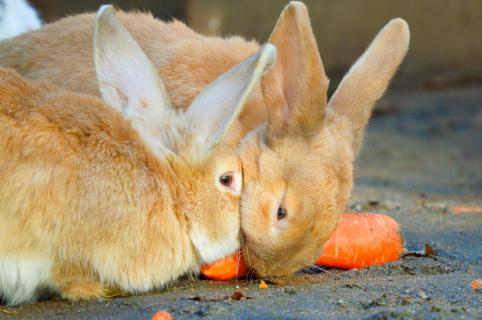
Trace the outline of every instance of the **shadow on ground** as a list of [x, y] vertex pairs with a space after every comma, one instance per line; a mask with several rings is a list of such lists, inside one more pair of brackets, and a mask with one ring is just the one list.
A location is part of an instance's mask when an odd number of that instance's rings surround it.
[[[351, 202], [351, 209], [386, 213], [401, 223], [408, 250], [418, 250], [429, 244], [435, 248], [436, 255], [429, 257], [406, 257], [399, 261], [382, 266], [350, 271], [330, 270], [313, 273], [302, 273], [272, 282], [268, 289], [259, 289], [257, 280], [222, 283], [196, 279], [184, 279], [169, 289], [149, 295], [105, 301], [72, 303], [53, 300], [6, 310], [10, 315], [0, 310], [0, 319], [148, 319], [158, 309], [167, 309], [178, 319], [206, 318], [213, 319], [237, 318], [336, 319], [482, 319], [482, 295], [470, 288], [469, 283], [476, 278], [482, 278], [482, 213], [455, 215], [450, 209], [455, 206], [482, 206], [482, 86], [473, 86], [440, 91], [396, 92], [384, 98], [379, 104], [366, 136], [366, 143], [357, 164], [356, 185]], [[248, 298], [238, 301], [229, 298], [237, 286], [244, 290]]]

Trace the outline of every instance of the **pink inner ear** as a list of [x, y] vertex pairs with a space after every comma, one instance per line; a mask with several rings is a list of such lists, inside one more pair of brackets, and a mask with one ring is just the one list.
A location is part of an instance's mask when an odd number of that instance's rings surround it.
[[[304, 35], [300, 27], [305, 21], [300, 21], [295, 8], [288, 5], [283, 12], [273, 32], [270, 37], [270, 41], [277, 46], [278, 52], [278, 60], [274, 66], [278, 71], [281, 91], [285, 98], [285, 107], [289, 108], [295, 104], [300, 98], [299, 94], [303, 94], [301, 90], [303, 86], [302, 82], [306, 72], [305, 60], [309, 52], [304, 52], [302, 43]], [[287, 117], [281, 117], [288, 121]]]
[[[276, 132], [281, 131], [285, 131], [288, 127], [293, 116], [284, 92], [283, 84], [280, 72], [273, 72], [272, 76], [265, 76], [266, 79], [263, 80], [265, 99], [270, 101], [266, 101], [269, 106], [268, 114], [269, 112], [270, 130]], [[267, 95], [271, 99], [266, 99]]]
[[[328, 83], [312, 30], [307, 8], [301, 3], [290, 3], [283, 11], [274, 30], [271, 35], [269, 41], [277, 46], [278, 52], [278, 59], [272, 72], [277, 74], [273, 76], [264, 76], [263, 87], [275, 87], [281, 88], [271, 93], [280, 94], [284, 98], [276, 98], [272, 97], [270, 107], [274, 107], [273, 119], [269, 119], [270, 132], [276, 132], [287, 125], [296, 131], [311, 132], [320, 127], [324, 113], [324, 108], [326, 104], [326, 94]], [[278, 82], [274, 85], [267, 82]]]

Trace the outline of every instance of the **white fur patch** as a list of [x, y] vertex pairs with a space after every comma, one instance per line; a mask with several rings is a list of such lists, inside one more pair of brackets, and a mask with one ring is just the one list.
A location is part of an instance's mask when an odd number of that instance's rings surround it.
[[46, 284], [50, 275], [50, 270], [52, 263], [49, 259], [41, 258], [32, 259], [12, 257], [0, 257], [0, 295], [5, 302], [10, 305], [20, 304], [30, 302], [36, 299], [38, 293]]
[[0, 40], [13, 37], [28, 31], [40, 28], [41, 22], [37, 14], [33, 8], [29, 6], [25, 0], [0, 0]]
[[196, 248], [200, 256], [203, 263], [210, 263], [220, 259], [228, 255], [232, 254], [238, 249], [240, 245], [239, 240], [237, 234], [228, 235], [221, 241], [213, 242], [206, 236], [200, 232], [192, 232], [190, 236], [192, 242]]

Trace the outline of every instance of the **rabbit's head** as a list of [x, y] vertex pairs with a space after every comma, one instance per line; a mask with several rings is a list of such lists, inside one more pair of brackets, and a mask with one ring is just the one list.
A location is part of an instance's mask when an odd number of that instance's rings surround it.
[[351, 192], [353, 176], [353, 161], [360, 147], [362, 137], [375, 101], [382, 95], [408, 49], [409, 33], [407, 24], [401, 19], [394, 19], [383, 28], [366, 51], [351, 68], [327, 104], [328, 83], [312, 31], [307, 10], [302, 3], [292, 2], [284, 10], [269, 40], [278, 47], [278, 57], [273, 69], [262, 80], [263, 95], [268, 106], [268, 121], [265, 128], [260, 128], [242, 141], [241, 154], [243, 161], [244, 186], [241, 201], [241, 226], [244, 237], [244, 254], [249, 265], [255, 268], [259, 275], [286, 275], [313, 263], [320, 254], [323, 246], [334, 230]]
[[104, 6], [98, 11], [94, 39], [94, 56], [97, 76], [100, 86], [101, 95], [110, 106], [123, 114], [137, 131], [145, 144], [167, 169], [166, 192], [172, 193], [160, 196], [173, 198], [172, 206], [176, 208], [181, 222], [186, 224], [192, 244], [199, 257], [201, 262], [211, 262], [235, 251], [239, 246], [239, 202], [242, 185], [242, 166], [236, 149], [223, 142], [235, 128], [236, 120], [253, 88], [257, 83], [266, 69], [271, 65], [275, 58], [276, 50], [273, 45], [266, 45], [253, 55], [213, 81], [194, 99], [191, 105], [184, 113], [170, 106], [168, 95], [156, 70], [137, 43], [119, 21], [112, 6]]

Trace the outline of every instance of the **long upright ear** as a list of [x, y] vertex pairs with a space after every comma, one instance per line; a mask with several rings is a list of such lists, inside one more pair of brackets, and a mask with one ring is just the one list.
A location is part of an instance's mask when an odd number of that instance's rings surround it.
[[96, 21], [94, 37], [94, 61], [101, 94], [104, 100], [115, 109], [123, 113], [126, 118], [159, 125], [161, 121], [166, 121], [166, 115], [171, 108], [166, 90], [155, 68], [139, 46], [117, 18], [113, 6], [104, 4], [98, 11]]
[[268, 41], [278, 48], [278, 58], [273, 71], [263, 78], [262, 82], [265, 99], [270, 107], [269, 111], [268, 128], [269, 132], [276, 135], [280, 131], [284, 131], [288, 128], [310, 132], [316, 129], [321, 125], [324, 114], [324, 110], [326, 103], [326, 94], [329, 82], [326, 76], [312, 29], [308, 12], [306, 7], [302, 2], [292, 1], [284, 8]]
[[196, 123], [201, 132], [200, 140], [206, 151], [210, 150], [217, 144], [223, 141], [228, 135], [249, 97], [259, 80], [268, 68], [272, 65], [276, 58], [276, 48], [270, 44], [266, 44], [256, 53], [249, 57], [220, 76], [208, 85], [193, 101], [186, 114], [190, 121]]
[[374, 102], [382, 96], [395, 72], [405, 56], [409, 46], [410, 34], [407, 23], [402, 19], [398, 18], [390, 21], [379, 33], [365, 52], [351, 68], [345, 76], [329, 102], [329, 108], [333, 110], [336, 114], [345, 116], [351, 123], [354, 139], [353, 144], [355, 152], [359, 150], [363, 136], [363, 132], [368, 122]]

